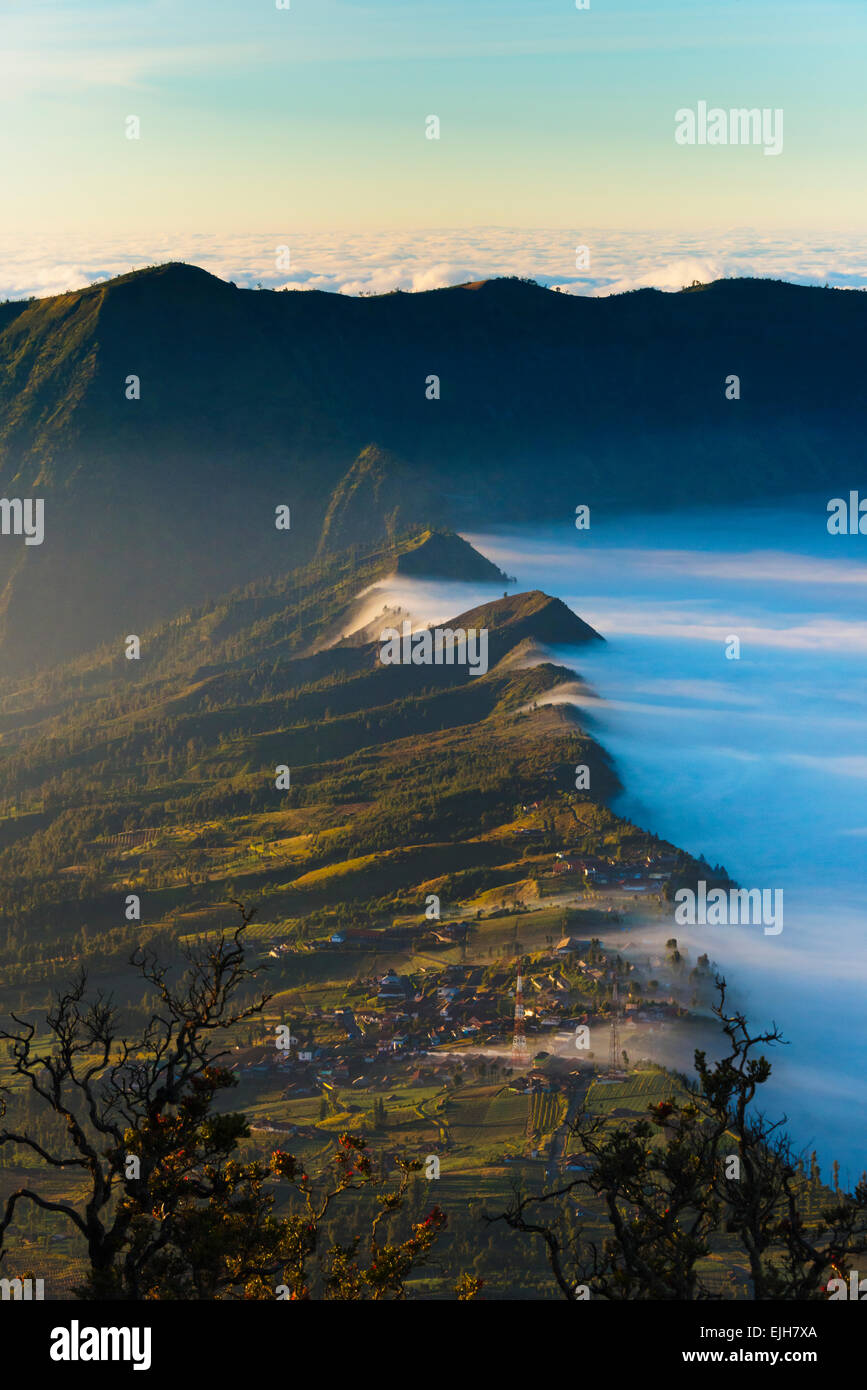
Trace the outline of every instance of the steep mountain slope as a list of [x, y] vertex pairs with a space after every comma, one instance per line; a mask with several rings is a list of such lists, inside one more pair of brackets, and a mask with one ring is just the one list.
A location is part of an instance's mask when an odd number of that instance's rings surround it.
[[[31, 959], [62, 958], [84, 924], [113, 942], [119, 894], [144, 887], [150, 924], [196, 905], [224, 903], [236, 891], [268, 898], [269, 909], [300, 917], [313, 911], [368, 913], [383, 895], [414, 904], [428, 879], [456, 873], [487, 874], [494, 883], [524, 874], [527, 842], [519, 832], [515, 806], [544, 797], [563, 804], [564, 834], [574, 833], [564, 797], [584, 808], [575, 823], [588, 844], [619, 843], [639, 834], [605, 807], [620, 785], [609, 760], [567, 708], [538, 708], [543, 694], [574, 677], [551, 663], [505, 666], [473, 678], [464, 666], [382, 665], [378, 641], [315, 650], [322, 631], [348, 605], [355, 582], [389, 566], [418, 539], [414, 535], [363, 556], [347, 552], [308, 565], [286, 579], [236, 592], [147, 634], [139, 661], [101, 651], [23, 683], [0, 699], [0, 964], [12, 961], [26, 940]], [[529, 640], [592, 641], [597, 635], [557, 599], [535, 592], [490, 601], [464, 618], [483, 616], [496, 655], [520, 651]], [[592, 793], [573, 794], [575, 763], [585, 763], [592, 771]], [[264, 860], [249, 849], [250, 836], [281, 842]], [[279, 768], [291, 769], [290, 786], [278, 785]]]
[[373, 444], [363, 449], [334, 489], [326, 511], [318, 550], [320, 554], [337, 551], [360, 543], [388, 539], [423, 519], [430, 521], [445, 515], [447, 510], [420, 473], [415, 472], [394, 454]]
[[[173, 264], [135, 273], [83, 291], [6, 308], [0, 318], [0, 496], [45, 498], [45, 544], [26, 548], [20, 536], [0, 536], [0, 656], [7, 671], [51, 664], [105, 639], [133, 632], [227, 587], [304, 563], [317, 549], [367, 543], [411, 522], [454, 526], [572, 515], [576, 505], [630, 507], [849, 488], [866, 419], [862, 356], [867, 304], [863, 295], [759, 281], [725, 281], [674, 296], [648, 291], [597, 300], [557, 294], [518, 280], [495, 281], [420, 294], [354, 299], [330, 294], [239, 290], [194, 267]], [[741, 399], [725, 400], [724, 381], [733, 372], [741, 379]], [[277, 529], [274, 513], [281, 505], [291, 510], [291, 529]], [[804, 354], [810, 348], [810, 375], [805, 389]]]
[[396, 572], [401, 575], [416, 578], [432, 578], [484, 582], [511, 582], [497, 566], [480, 554], [464, 539], [446, 530], [421, 532], [417, 544], [404, 549], [397, 559]]

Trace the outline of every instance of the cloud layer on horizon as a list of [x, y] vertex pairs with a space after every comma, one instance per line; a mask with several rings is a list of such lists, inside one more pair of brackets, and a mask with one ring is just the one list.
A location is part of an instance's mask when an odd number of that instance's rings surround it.
[[[762, 232], [742, 228], [693, 233], [623, 230], [477, 228], [368, 233], [280, 232], [223, 236], [204, 233], [153, 238], [145, 236], [96, 243], [92, 238], [45, 236], [24, 248], [13, 237], [0, 238], [0, 298], [41, 297], [82, 287], [144, 266], [178, 260], [198, 265], [220, 277], [246, 287], [313, 289], [350, 294], [420, 291], [504, 275], [528, 276], [569, 293], [598, 296], [645, 287], [673, 291], [695, 280], [705, 282], [724, 277], [758, 276], [845, 288], [867, 288], [867, 244], [855, 233], [841, 234], [831, 246], [826, 235], [812, 240], [806, 233]], [[586, 245], [590, 261], [588, 270], [576, 269], [576, 249]], [[277, 268], [278, 247], [289, 247], [290, 270]]]

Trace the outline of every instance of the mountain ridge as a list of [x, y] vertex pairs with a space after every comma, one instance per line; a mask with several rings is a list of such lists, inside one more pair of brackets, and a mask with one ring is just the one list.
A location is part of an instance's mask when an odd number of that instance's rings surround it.
[[[525, 281], [497, 279], [429, 291], [354, 298], [317, 291], [242, 290], [197, 267], [171, 263], [0, 312], [0, 496], [45, 498], [46, 542], [26, 549], [20, 536], [0, 535], [0, 660], [8, 671], [26, 671], [126, 631], [133, 633], [213, 593], [306, 563], [324, 546], [360, 543], [411, 523], [453, 529], [570, 519], [580, 503], [608, 512], [845, 491], [859, 463], [867, 406], [860, 362], [867, 321], [867, 299], [858, 293], [758, 280], [727, 280], [673, 294], [650, 290], [600, 298], [561, 294]], [[740, 400], [726, 400], [724, 385], [733, 373], [741, 380]], [[291, 529], [274, 526], [278, 507], [291, 511]], [[378, 451], [375, 469], [359, 466], [369, 448]], [[813, 353], [805, 390], [804, 345]]]

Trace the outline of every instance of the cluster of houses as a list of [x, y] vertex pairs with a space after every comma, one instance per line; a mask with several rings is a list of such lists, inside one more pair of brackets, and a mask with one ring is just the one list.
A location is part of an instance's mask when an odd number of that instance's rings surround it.
[[435, 973], [429, 981], [414, 985], [407, 977], [388, 969], [379, 980], [376, 1001], [383, 1009], [383, 1013], [363, 1018], [371, 1026], [379, 1025], [380, 1038], [377, 1044], [378, 1051], [428, 1050], [461, 1039], [485, 1035], [487, 1041], [501, 1040], [504, 1024], [497, 1012], [501, 994], [482, 983], [483, 967], [451, 965]]
[[[232, 1062], [241, 1079], [269, 1073], [269, 1080], [278, 1079], [284, 1100], [339, 1092], [344, 1103], [352, 1088], [385, 1087], [399, 1074], [402, 1084], [427, 1084], [436, 1071], [451, 1071], [464, 1045], [480, 1050], [501, 1049], [497, 1064], [510, 1067], [509, 1047], [513, 1031], [515, 978], [512, 967], [475, 964], [423, 968], [410, 976], [392, 968], [364, 982], [364, 1002], [327, 1009], [313, 1008], [295, 1028], [290, 1048], [282, 1048], [270, 1039], [236, 1051]], [[608, 979], [611, 967], [590, 941], [566, 935], [525, 973], [523, 988], [524, 1019], [530, 1060], [545, 1050], [556, 1053], [558, 1042], [574, 1043], [574, 1027], [600, 1019], [593, 999], [606, 994], [593, 988]], [[682, 1011], [672, 1000], [636, 1001], [626, 998], [620, 1005], [626, 1019], [651, 1024], [676, 1016]], [[544, 1084], [542, 1073], [514, 1073], [514, 1083], [531, 1088]], [[601, 1022], [607, 1025], [607, 1004], [602, 1004]]]
[[649, 855], [633, 861], [615, 860], [597, 856], [578, 854], [568, 850], [561, 850], [556, 853], [552, 871], [554, 875], [580, 875], [588, 885], [596, 887], [620, 888], [633, 892], [660, 892], [678, 866], [678, 856], [674, 854]]

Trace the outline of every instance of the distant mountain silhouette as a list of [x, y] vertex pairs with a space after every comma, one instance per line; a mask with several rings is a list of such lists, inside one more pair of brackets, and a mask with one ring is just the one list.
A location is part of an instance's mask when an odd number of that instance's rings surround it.
[[[579, 502], [602, 508], [649, 507], [847, 489], [860, 466], [866, 399], [862, 358], [867, 302], [863, 294], [758, 280], [728, 280], [675, 295], [648, 290], [600, 299], [563, 295], [520, 280], [497, 280], [424, 293], [358, 298], [323, 293], [240, 290], [195, 267], [171, 263], [46, 300], [0, 306], [0, 498], [40, 496], [46, 501], [45, 544], [26, 548], [21, 537], [0, 536], [0, 657], [6, 671], [52, 662], [103, 639], [132, 633], [210, 594], [307, 561], [318, 551], [383, 537], [410, 524], [452, 528], [570, 516]], [[726, 401], [723, 384], [732, 373], [741, 379], [741, 399]], [[274, 509], [291, 508], [291, 529], [277, 530]]]

